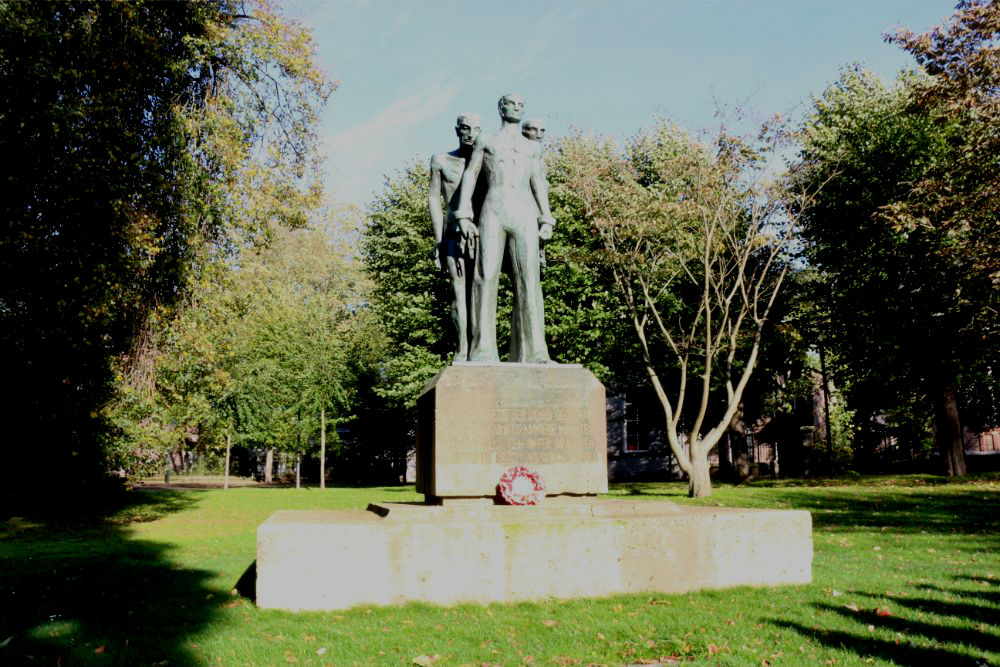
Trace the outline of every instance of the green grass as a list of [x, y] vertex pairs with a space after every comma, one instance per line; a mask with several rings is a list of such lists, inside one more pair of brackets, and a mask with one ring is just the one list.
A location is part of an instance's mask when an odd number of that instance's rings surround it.
[[256, 609], [251, 600], [256, 527], [277, 509], [365, 507], [369, 501], [418, 499], [411, 487], [312, 489], [235, 488], [230, 490], [132, 491], [122, 505], [96, 510], [65, 506], [58, 512], [12, 508], [0, 519], [0, 642], [0, 664], [79, 665], [408, 665], [433, 659], [435, 665], [617, 665], [650, 662], [733, 665], [1000, 665], [1000, 476], [988, 475], [953, 484], [932, 476], [878, 477], [816, 482], [759, 482], [738, 487], [718, 486], [710, 499], [687, 500], [683, 484], [633, 484], [614, 487], [611, 496], [702, 504], [811, 510], [814, 523], [814, 584], [764, 589], [743, 588], [679, 595], [646, 594], [583, 600], [446, 608], [417, 604], [386, 608], [366, 607], [337, 612], [296, 614]]

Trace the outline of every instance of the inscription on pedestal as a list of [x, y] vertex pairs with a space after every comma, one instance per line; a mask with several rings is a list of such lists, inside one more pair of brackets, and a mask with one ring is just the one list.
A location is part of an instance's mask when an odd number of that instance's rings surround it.
[[550, 494], [566, 493], [585, 494], [607, 492], [604, 388], [589, 371], [577, 366], [509, 364], [495, 365], [466, 364], [449, 367], [430, 382], [418, 400], [418, 491], [437, 497], [493, 496], [499, 476], [510, 466], [527, 465], [538, 469]]

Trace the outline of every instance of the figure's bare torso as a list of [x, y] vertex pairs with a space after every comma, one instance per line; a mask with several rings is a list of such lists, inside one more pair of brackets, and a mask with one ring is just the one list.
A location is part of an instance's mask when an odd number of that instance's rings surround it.
[[[530, 181], [535, 161], [538, 157], [539, 145], [518, 134], [499, 132], [483, 140], [483, 158], [481, 178], [485, 176], [487, 188], [483, 209], [483, 216], [499, 214], [503, 217], [529, 218], [534, 221], [536, 209], [532, 194]], [[505, 215], [495, 209], [499, 207], [508, 209]]]
[[449, 221], [459, 206], [459, 198], [460, 186], [467, 162], [465, 158], [454, 151], [450, 153], [442, 153], [434, 156], [434, 160], [439, 169], [441, 180], [441, 192], [447, 203]]

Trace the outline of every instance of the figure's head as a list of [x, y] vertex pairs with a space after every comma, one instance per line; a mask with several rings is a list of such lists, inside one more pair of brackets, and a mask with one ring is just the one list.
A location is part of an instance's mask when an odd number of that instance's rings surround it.
[[461, 114], [457, 117], [455, 130], [461, 145], [470, 147], [474, 145], [481, 131], [481, 120], [480, 115], [476, 113], [467, 112]]
[[498, 105], [498, 109], [501, 117], [504, 121], [511, 122], [520, 122], [523, 113], [524, 105], [524, 100], [521, 95], [514, 93], [509, 93], [500, 98]]
[[522, 135], [528, 139], [541, 142], [544, 137], [546, 129], [544, 120], [537, 118], [530, 118], [524, 120], [522, 123]]

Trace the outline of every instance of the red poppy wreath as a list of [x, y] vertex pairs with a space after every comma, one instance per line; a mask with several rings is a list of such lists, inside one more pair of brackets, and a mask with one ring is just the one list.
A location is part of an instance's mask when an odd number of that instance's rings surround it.
[[501, 476], [499, 486], [501, 496], [509, 505], [537, 505], [545, 496], [545, 488], [540, 476], [537, 472], [524, 466], [516, 466], [509, 469]]

